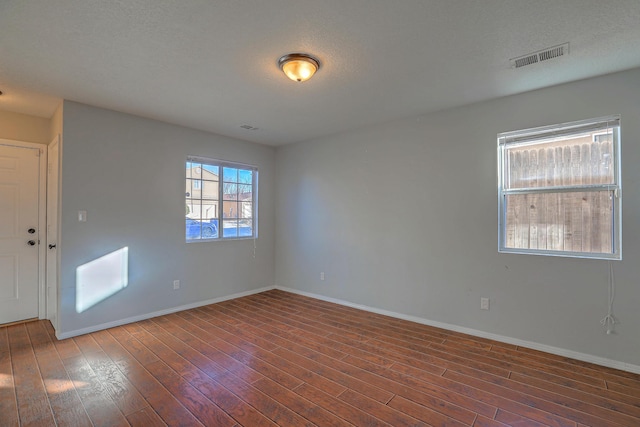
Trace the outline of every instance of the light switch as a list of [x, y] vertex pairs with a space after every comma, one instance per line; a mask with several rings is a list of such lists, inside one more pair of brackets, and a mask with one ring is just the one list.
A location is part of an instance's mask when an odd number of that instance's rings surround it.
[[81, 211], [78, 211], [78, 221], [81, 222], [86, 222], [87, 220], [87, 211], [83, 210], [79, 210]]

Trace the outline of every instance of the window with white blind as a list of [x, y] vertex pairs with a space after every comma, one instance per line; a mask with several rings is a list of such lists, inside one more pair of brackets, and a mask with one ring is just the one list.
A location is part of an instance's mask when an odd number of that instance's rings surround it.
[[621, 259], [621, 207], [622, 203], [620, 157], [620, 120], [619, 115], [595, 119], [498, 134], [498, 178], [499, 252], [505, 252], [605, 259]]
[[246, 238], [257, 238], [257, 203], [258, 171], [256, 167], [242, 164], [197, 157], [189, 157], [186, 162], [186, 188], [185, 199], [186, 205], [185, 232], [187, 242], [193, 241]]

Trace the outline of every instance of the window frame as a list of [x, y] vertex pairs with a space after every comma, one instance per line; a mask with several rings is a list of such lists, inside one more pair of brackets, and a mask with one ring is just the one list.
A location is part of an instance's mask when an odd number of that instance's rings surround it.
[[[186, 243], [237, 240], [254, 240], [258, 238], [258, 167], [253, 165], [237, 162], [223, 160], [199, 156], [187, 156], [185, 163], [185, 184], [189, 180], [194, 178], [188, 176], [186, 172], [186, 166], [190, 163], [196, 163], [205, 166], [218, 167], [217, 198], [216, 214], [213, 219], [217, 220], [218, 228], [216, 237], [202, 237], [202, 231], [199, 238], [188, 238], [188, 233], [183, 222], [183, 231]], [[242, 183], [242, 185], [251, 185], [251, 228], [252, 234], [248, 236], [223, 236], [224, 222], [230, 220], [224, 218], [224, 186], [225, 182], [224, 175], [224, 168], [231, 168], [240, 170], [251, 171], [251, 183]], [[189, 199], [193, 199], [191, 193], [188, 197], [185, 193], [184, 200], [187, 204]], [[203, 192], [202, 177], [198, 180], [201, 184], [199, 190]], [[243, 219], [239, 217], [230, 219], [239, 221]], [[203, 198], [201, 193], [200, 200], [201, 207]]]
[[[619, 114], [604, 117], [501, 133], [497, 135], [498, 199], [498, 252], [594, 259], [622, 260], [622, 191], [621, 168], [621, 127]], [[535, 194], [549, 194], [595, 192], [608, 191], [612, 196], [611, 230], [612, 248], [611, 253], [541, 249], [515, 248], [506, 246], [507, 234], [507, 207], [506, 198], [510, 195]], [[508, 167], [507, 152], [510, 147], [541, 144], [545, 141], [555, 138], [612, 128], [613, 172], [613, 184], [586, 184], [564, 185], [544, 187], [505, 188]]]

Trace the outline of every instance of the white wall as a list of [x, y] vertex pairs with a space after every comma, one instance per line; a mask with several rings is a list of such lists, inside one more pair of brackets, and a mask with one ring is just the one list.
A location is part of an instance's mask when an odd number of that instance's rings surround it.
[[[640, 158], [640, 69], [625, 72], [563, 85], [279, 148], [276, 153], [276, 281], [277, 285], [417, 317], [640, 366], [640, 169], [636, 164]], [[615, 313], [621, 321], [614, 335], [606, 335], [599, 321], [607, 313], [607, 261], [506, 254], [497, 253], [496, 135], [500, 132], [610, 115], [622, 114], [623, 187], [623, 261], [614, 263], [617, 289]], [[480, 297], [491, 297], [491, 311], [480, 311]], [[320, 271], [326, 272], [326, 281], [320, 281]]]
[[[60, 254], [59, 335], [68, 335], [75, 331], [200, 301], [221, 297], [274, 285], [274, 172], [275, 150], [271, 148], [116, 112], [64, 101], [64, 138], [62, 164], [61, 240], [58, 247]], [[185, 161], [189, 154], [257, 165], [259, 169], [259, 234], [255, 259], [252, 240], [194, 243], [184, 243], [184, 189]], [[76, 313], [76, 268], [125, 246], [129, 248], [129, 282], [126, 288], [84, 312]], [[78, 210], [87, 210], [87, 223], [77, 222]], [[175, 278], [182, 281], [182, 289], [174, 292], [172, 283]]]

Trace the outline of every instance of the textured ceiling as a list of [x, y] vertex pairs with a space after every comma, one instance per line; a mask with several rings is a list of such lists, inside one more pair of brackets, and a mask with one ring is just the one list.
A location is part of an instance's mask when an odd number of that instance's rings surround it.
[[[305, 140], [386, 121], [640, 66], [640, 0], [225, 0], [1, 0], [0, 5], [0, 91], [0, 108], [49, 118], [62, 98], [266, 144], [277, 145]], [[314, 54], [321, 60], [322, 68], [312, 80], [301, 84], [290, 81], [277, 68], [277, 59], [284, 54], [297, 51]], [[508, 59], [570, 41], [570, 56], [514, 70]], [[242, 125], [254, 126], [257, 130], [243, 130]]]

